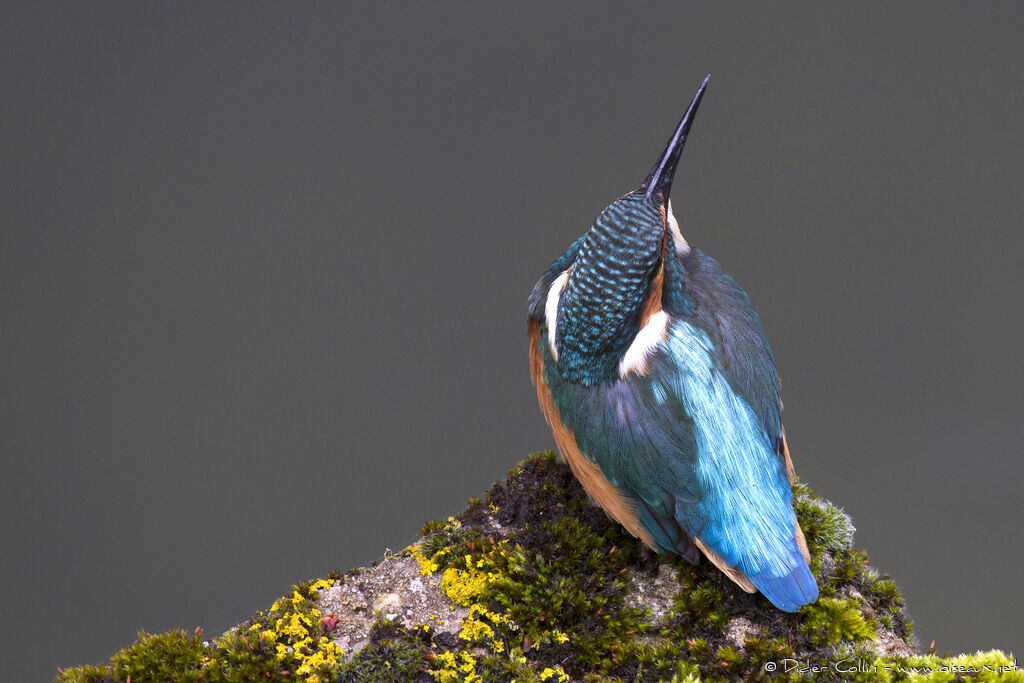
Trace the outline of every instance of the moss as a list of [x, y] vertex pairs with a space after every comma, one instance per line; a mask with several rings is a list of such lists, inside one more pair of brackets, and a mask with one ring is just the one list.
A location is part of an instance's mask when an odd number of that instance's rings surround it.
[[[795, 614], [781, 613], [760, 595], [744, 593], [708, 562], [693, 567], [680, 558], [658, 558], [591, 503], [566, 466], [548, 451], [526, 459], [457, 517], [425, 524], [420, 541], [408, 549], [422, 573], [434, 577], [448, 600], [465, 614], [457, 635], [381, 620], [372, 627], [368, 645], [348, 661], [330, 639], [316, 605], [319, 591], [354, 574], [333, 572], [328, 581], [302, 581], [274, 605], [212, 642], [203, 641], [200, 633], [173, 632], [159, 636], [146, 635], [113, 657], [108, 666], [76, 668], [60, 673], [60, 683], [122, 683], [130, 674], [133, 681], [304, 681], [308, 683], [386, 681], [473, 683], [485, 681], [619, 683], [788, 680], [901, 681], [1024, 681], [1008, 655], [998, 652], [942, 658], [933, 655], [893, 656], [880, 650], [880, 642], [909, 641], [911, 629], [896, 582], [868, 567], [867, 555], [852, 546], [853, 527], [847, 515], [799, 483], [794, 487], [794, 506], [807, 539], [822, 598]], [[666, 592], [659, 597], [636, 591], [660, 581]], [[660, 599], [658, 610], [643, 609]], [[785, 660], [798, 665], [780, 669]]]
[[715, 575], [707, 576], [705, 572], [684, 569], [677, 574], [681, 589], [675, 595], [673, 599], [671, 622], [677, 627], [690, 631], [697, 630], [718, 632], [722, 630], [730, 619], [730, 611], [726, 609], [726, 602], [729, 597], [729, 587]]
[[108, 667], [83, 667], [62, 672], [56, 677], [59, 683], [81, 682], [96, 683], [136, 681], [149, 681], [153, 683], [171, 683], [204, 680], [203, 671], [205, 662], [209, 660], [211, 650], [201, 639], [201, 632], [198, 628], [195, 633], [189, 634], [184, 631], [177, 630], [157, 635], [141, 632], [136, 641], [113, 656]]
[[435, 520], [429, 520], [421, 527], [420, 534], [421, 537], [425, 537], [437, 531], [442, 531], [445, 527], [447, 523]]
[[204, 661], [209, 659], [209, 649], [201, 639], [201, 630], [191, 634], [182, 631], [173, 631], [158, 635], [140, 634], [139, 638], [134, 644], [114, 655], [111, 661], [112, 677], [116, 680], [147, 680], [156, 683], [201, 680]]
[[406, 629], [398, 623], [385, 620], [374, 625], [370, 635], [371, 644], [359, 652], [348, 662], [342, 665], [332, 679], [332, 683], [382, 683], [427, 680], [429, 646], [431, 642], [429, 629], [422, 629], [417, 632]]
[[924, 655], [883, 663], [893, 681], [911, 681], [923, 683], [947, 683], [955, 681], [986, 682], [1003, 682], [1024, 683], [1024, 672], [1017, 667], [1014, 658], [999, 651], [991, 651], [953, 657], [939, 657], [932, 655]]
[[413, 549], [414, 554], [420, 562], [422, 568], [426, 568], [423, 561], [428, 558], [436, 567], [428, 569], [431, 572], [446, 569], [453, 562], [457, 561], [467, 552], [473, 553], [476, 548], [481, 548], [489, 541], [482, 532], [471, 526], [465, 526], [453, 517], [446, 522], [428, 522], [422, 530], [426, 532], [421, 540]]
[[304, 681], [308, 683], [325, 683], [339, 667], [341, 653], [322, 630], [321, 615], [315, 606], [317, 591], [330, 585], [326, 580], [300, 582], [293, 587], [291, 594], [276, 601], [268, 611], [258, 613], [246, 622], [211, 642], [202, 640], [202, 631], [198, 629], [191, 634], [179, 630], [160, 635], [141, 634], [136, 642], [115, 654], [107, 667], [73, 669], [62, 673], [58, 678], [59, 682], [84, 681], [90, 683], [140, 681], [206, 681], [230, 683], [244, 683], [255, 680], [274, 681]]
[[822, 553], [839, 553], [851, 547], [855, 530], [848, 516], [841, 510], [816, 496], [805, 483], [798, 481], [794, 485], [794, 507], [809, 546], [814, 551], [813, 556], [820, 558]]
[[834, 598], [822, 597], [814, 603], [805, 607], [805, 617], [800, 626], [801, 630], [810, 635], [811, 641], [816, 645], [836, 645], [843, 641], [849, 641], [854, 643], [875, 639], [875, 629], [868, 618], [861, 613], [859, 605], [853, 600], [839, 600]]
[[282, 681], [295, 679], [292, 673], [298, 666], [294, 661], [282, 662], [277, 655], [276, 643], [270, 641], [239, 629], [234, 629], [214, 641], [216, 657], [212, 660], [213, 666], [208, 668], [208, 680], [236, 682], [262, 680]]
[[105, 683], [113, 680], [109, 677], [109, 667], [104, 665], [98, 666], [84, 665], [67, 669], [58, 669], [58, 674], [56, 678], [56, 683]]

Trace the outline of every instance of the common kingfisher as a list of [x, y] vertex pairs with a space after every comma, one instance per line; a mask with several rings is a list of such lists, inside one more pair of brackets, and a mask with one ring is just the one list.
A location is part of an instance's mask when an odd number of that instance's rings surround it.
[[760, 321], [745, 292], [714, 259], [691, 246], [683, 237], [669, 198], [673, 176], [710, 77], [705, 79], [644, 183], [602, 210], [591, 227], [548, 268], [529, 295], [530, 366], [540, 405], [561, 453], [587, 492], [609, 515], [656, 552], [680, 555], [695, 565], [702, 554], [746, 592], [761, 591], [778, 609], [792, 613], [818, 598], [818, 586], [810, 570], [807, 545], [793, 510], [791, 484], [794, 472], [783, 429], [777, 370]]

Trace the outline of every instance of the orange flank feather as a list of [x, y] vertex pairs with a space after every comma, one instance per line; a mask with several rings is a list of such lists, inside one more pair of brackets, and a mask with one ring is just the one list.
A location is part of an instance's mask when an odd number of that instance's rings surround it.
[[[786, 437], [784, 426], [781, 427], [781, 448], [789, 482], [791, 486], [795, 480], [795, 471], [793, 462], [791, 458]], [[809, 565], [811, 560], [807, 543], [798, 521], [795, 526], [795, 533], [794, 537], [798, 547]]]
[[705, 545], [704, 542], [697, 538], [692, 538], [693, 542], [698, 547], [711, 563], [719, 569], [729, 578], [747, 593], [753, 593], [758, 590], [749, 579], [741, 572], [737, 569], [729, 566], [719, 555]]
[[795, 469], [790, 454], [786, 438], [784, 426], [781, 426], [781, 448], [787, 473], [789, 483], [792, 485], [795, 479]]
[[806, 562], [810, 565], [811, 558], [805, 537], [799, 524], [799, 521], [795, 525], [795, 533], [794, 537], [798, 547]]
[[543, 413], [552, 430], [558, 449], [574, 474], [589, 495], [606, 513], [649, 547], [654, 548], [653, 539], [638, 520], [635, 503], [622, 494], [602, 473], [598, 465], [586, 459], [579, 450], [574, 434], [562, 424], [543, 376], [544, 368], [544, 357], [539, 345], [541, 329], [538, 323], [531, 321], [529, 327], [531, 376], [537, 391], [538, 400]]

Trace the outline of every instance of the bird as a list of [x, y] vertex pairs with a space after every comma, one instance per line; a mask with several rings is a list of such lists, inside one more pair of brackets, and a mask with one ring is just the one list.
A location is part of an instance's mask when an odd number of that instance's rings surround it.
[[528, 298], [530, 370], [540, 406], [560, 453], [592, 500], [630, 533], [659, 554], [681, 556], [696, 565], [702, 555], [747, 593], [761, 592], [779, 611], [795, 612], [819, 597], [805, 538], [794, 512], [792, 486], [795, 475], [781, 418], [782, 407], [776, 365], [758, 315], [744, 290], [714, 259], [689, 244], [683, 236], [669, 196], [680, 157], [711, 76], [705, 78], [644, 182], [602, 210], [592, 225], [541, 276]]

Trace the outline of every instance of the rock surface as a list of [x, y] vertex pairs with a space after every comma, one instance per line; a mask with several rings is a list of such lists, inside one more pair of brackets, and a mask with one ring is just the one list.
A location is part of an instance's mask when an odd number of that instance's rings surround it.
[[997, 651], [950, 658], [918, 653], [896, 583], [868, 567], [866, 554], [852, 548], [853, 525], [843, 512], [798, 483], [793, 501], [812, 554], [811, 566], [820, 586], [820, 599], [794, 615], [781, 612], [760, 595], [744, 593], [713, 566], [654, 555], [593, 506], [566, 466], [546, 452], [527, 459], [457, 517], [425, 525], [419, 542], [370, 566], [296, 585], [290, 594], [212, 642], [195, 633], [145, 634], [102, 667], [77, 667], [59, 675], [60, 682], [305, 680], [309, 683], [381, 681], [463, 682], [502, 681], [588, 681], [593, 682], [814, 680], [835, 681], [1024, 681], [1011, 656]]

